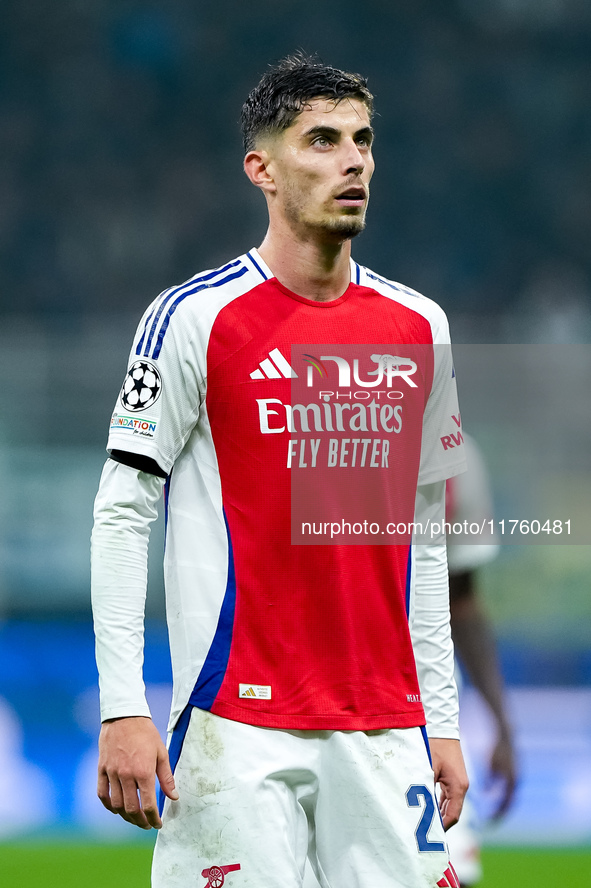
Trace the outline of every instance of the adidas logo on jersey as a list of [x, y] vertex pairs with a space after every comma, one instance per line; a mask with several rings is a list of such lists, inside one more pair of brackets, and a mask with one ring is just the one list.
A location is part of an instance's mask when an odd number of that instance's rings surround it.
[[296, 373], [278, 348], [276, 348], [269, 352], [269, 356], [259, 363], [259, 367], [249, 374], [252, 380], [290, 378], [298, 378]]
[[239, 698], [266, 699], [271, 699], [271, 686], [264, 686], [244, 684], [239, 684]]

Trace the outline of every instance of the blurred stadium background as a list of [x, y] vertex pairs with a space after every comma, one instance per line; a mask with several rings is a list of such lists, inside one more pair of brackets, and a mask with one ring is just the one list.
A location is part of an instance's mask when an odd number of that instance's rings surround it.
[[[298, 47], [318, 52], [324, 61], [366, 74], [377, 99], [377, 163], [368, 230], [354, 245], [356, 259], [439, 300], [451, 316], [465, 426], [476, 434], [492, 468], [498, 508], [509, 517], [541, 517], [524, 509], [532, 489], [545, 488], [538, 504], [549, 508], [569, 490], [568, 505], [587, 521], [591, 494], [589, 384], [591, 328], [591, 5], [585, 0], [332, 0], [261, 0], [256, 4], [185, 0], [27, 0], [0, 5], [0, 144], [2, 189], [0, 227], [0, 602], [0, 866], [10, 885], [94, 885], [108, 881], [92, 857], [93, 842], [105, 861], [105, 843], [127, 842], [109, 884], [146, 885], [150, 839], [102, 810], [94, 795], [98, 709], [89, 602], [88, 549], [92, 503], [103, 461], [107, 427], [137, 320], [149, 300], [166, 287], [261, 242], [265, 226], [264, 205], [241, 173], [240, 104], [267, 64]], [[588, 544], [507, 546], [482, 575], [483, 593], [496, 626], [520, 758], [521, 782], [515, 805], [503, 824], [486, 829], [485, 886], [591, 885], [591, 760], [591, 548]], [[503, 344], [528, 343], [541, 367], [551, 345], [551, 368], [533, 420], [518, 400], [499, 415], [497, 369], [504, 363]], [[153, 549], [148, 607], [146, 677], [157, 723], [165, 724], [170, 673], [163, 616], [159, 529]], [[467, 737], [477, 764], [491, 740], [486, 714], [468, 688], [463, 711]], [[573, 849], [554, 864], [537, 849], [541, 846]], [[487, 361], [479, 362], [473, 343], [486, 344]], [[515, 854], [530, 862], [519, 871]]]

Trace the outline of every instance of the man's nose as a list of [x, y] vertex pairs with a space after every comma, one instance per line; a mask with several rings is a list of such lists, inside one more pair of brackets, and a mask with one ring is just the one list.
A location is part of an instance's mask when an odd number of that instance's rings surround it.
[[344, 162], [347, 174], [352, 173], [361, 174], [365, 167], [366, 161], [357, 144], [352, 140], [346, 144], [346, 152]]

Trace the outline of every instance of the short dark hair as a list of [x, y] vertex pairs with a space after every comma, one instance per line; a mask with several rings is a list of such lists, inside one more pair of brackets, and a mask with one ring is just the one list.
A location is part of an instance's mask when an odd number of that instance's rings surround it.
[[299, 51], [288, 56], [269, 69], [250, 93], [242, 108], [241, 125], [245, 151], [254, 149], [257, 140], [262, 134], [282, 131], [288, 128], [312, 99], [319, 98], [333, 100], [337, 103], [346, 98], [356, 98], [365, 104], [371, 117], [373, 110], [373, 97], [367, 87], [367, 80], [358, 74], [350, 73], [325, 65], [315, 57]]

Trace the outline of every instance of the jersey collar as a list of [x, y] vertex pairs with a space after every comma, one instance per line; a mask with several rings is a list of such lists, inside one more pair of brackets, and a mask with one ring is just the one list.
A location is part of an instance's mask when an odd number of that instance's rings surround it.
[[[272, 271], [262, 258], [257, 248], [253, 247], [248, 252], [246, 256], [263, 279], [267, 280], [276, 277]], [[350, 257], [350, 283], [360, 285], [361, 267]]]

